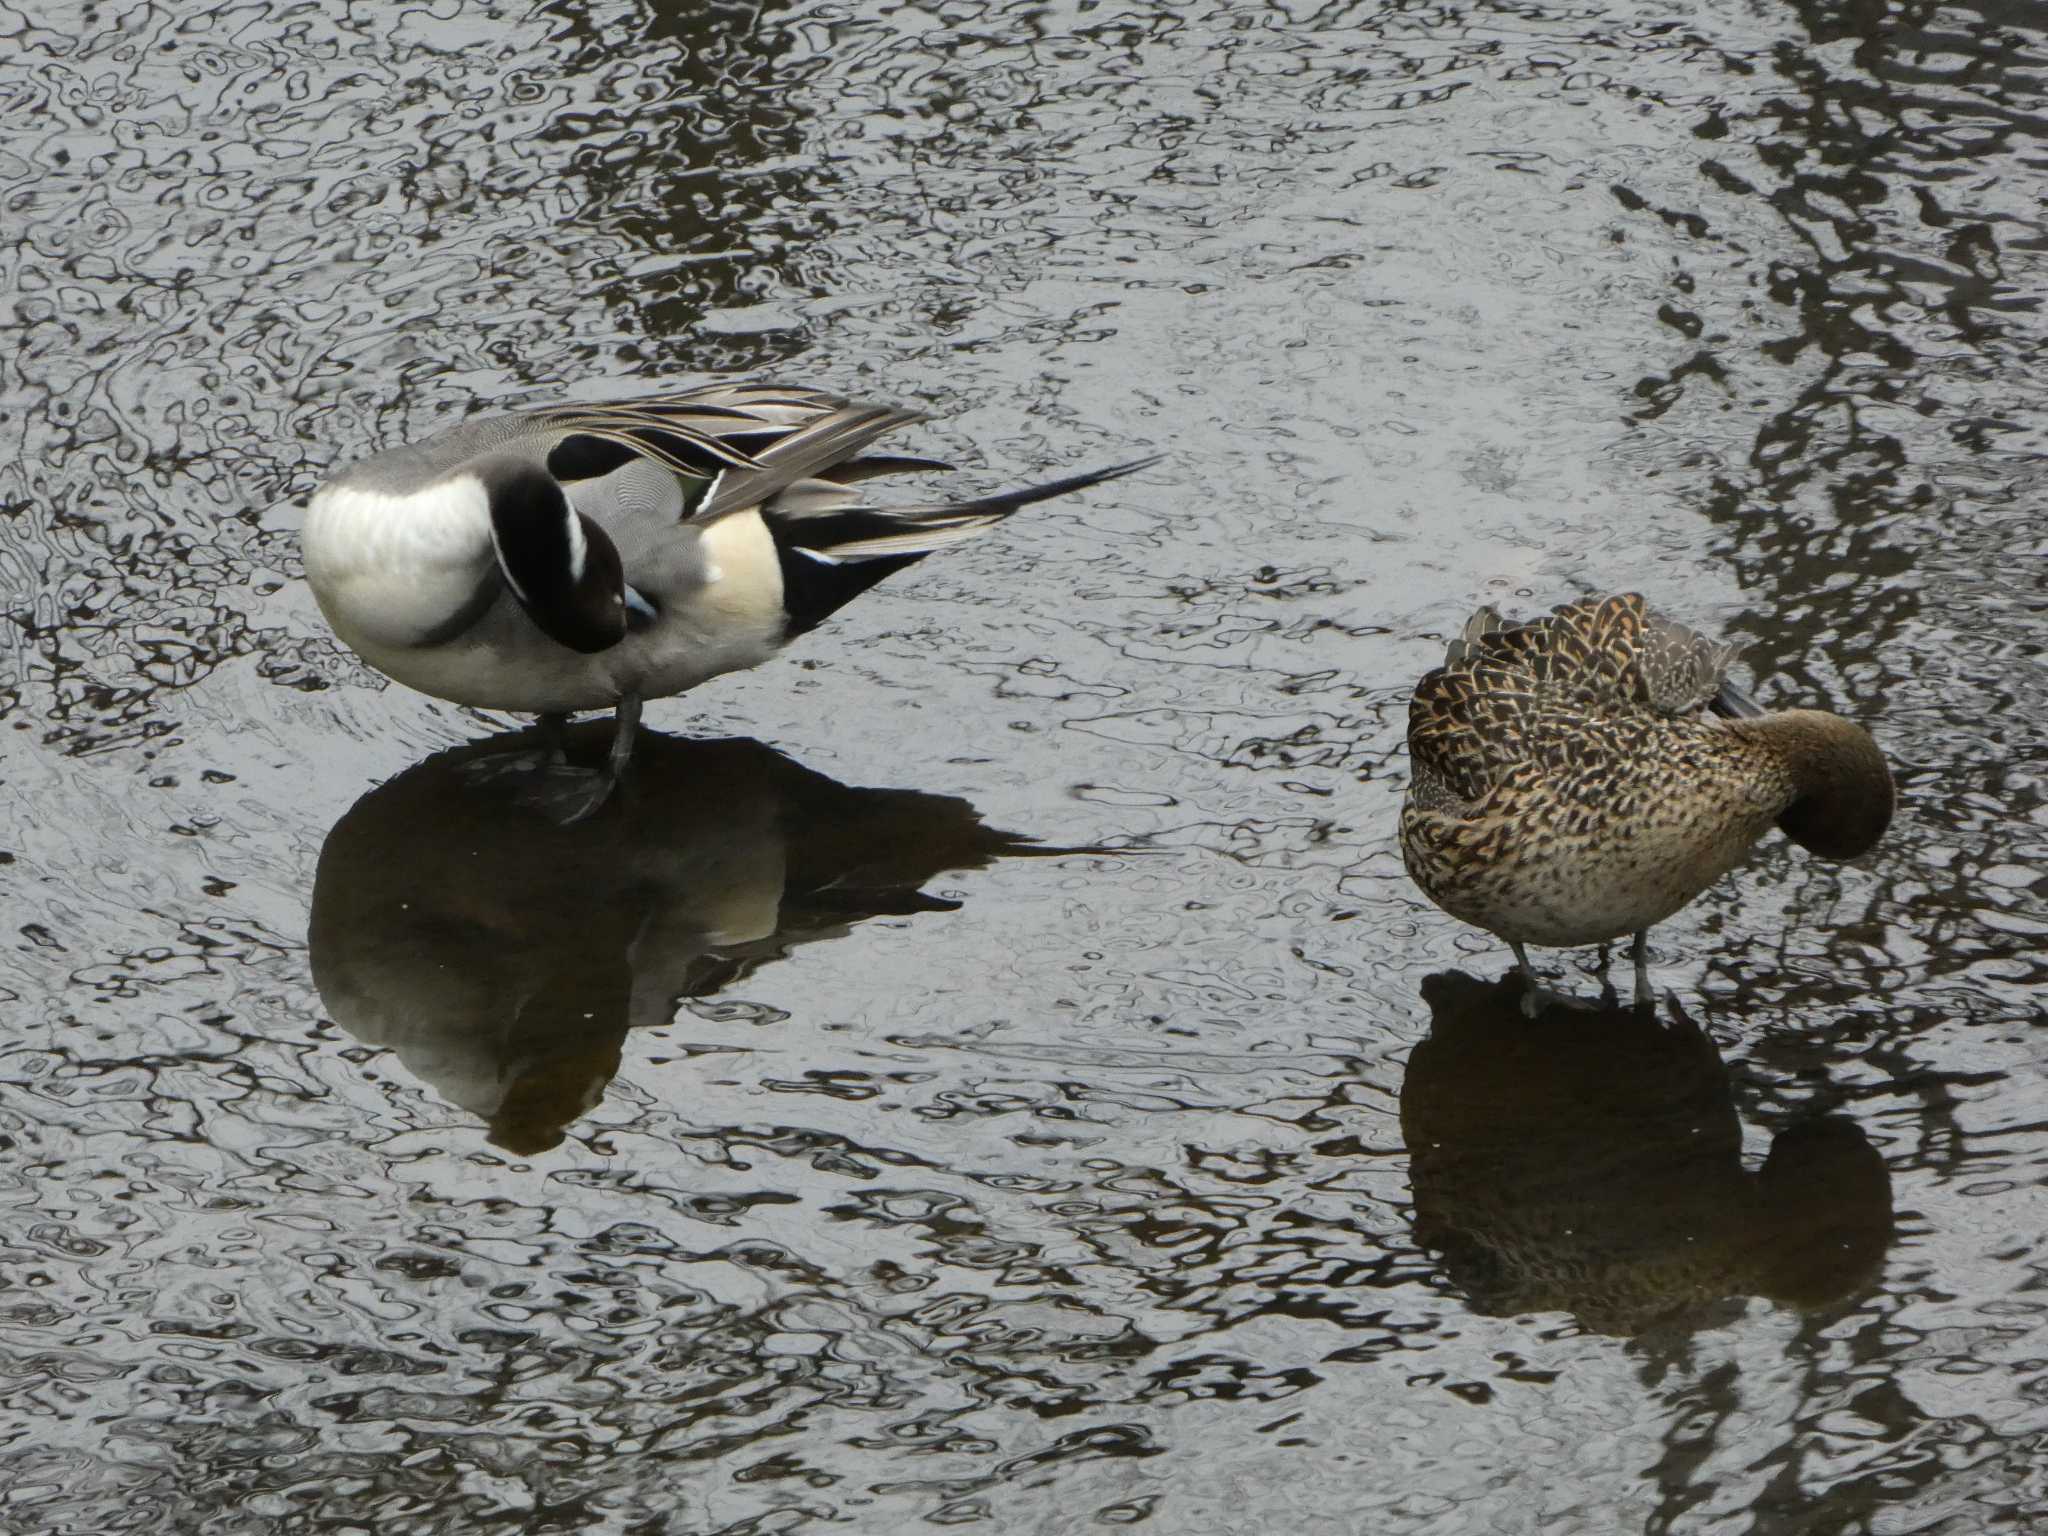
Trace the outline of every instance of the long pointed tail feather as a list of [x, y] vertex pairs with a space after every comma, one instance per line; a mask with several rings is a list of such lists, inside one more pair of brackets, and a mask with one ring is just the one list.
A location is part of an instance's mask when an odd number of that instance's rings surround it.
[[907, 509], [905, 515], [953, 512], [1002, 516], [1030, 504], [1083, 489], [1131, 474], [1160, 462], [1166, 455], [1159, 454], [1093, 471], [1084, 472], [1009, 492], [926, 508]]
[[976, 535], [1025, 506], [1106, 482], [1157, 463], [1162, 456], [1151, 457], [984, 497], [905, 508], [882, 508], [856, 504], [824, 505], [824, 497], [802, 501], [792, 496], [765, 509], [772, 527], [782, 512], [793, 520], [778, 537], [819, 560], [839, 564], [926, 554]]
[[894, 510], [866, 505], [852, 489], [816, 476], [791, 485], [760, 509], [780, 556], [788, 636], [804, 633], [873, 584], [934, 551], [977, 535], [1023, 506], [1099, 484], [1159, 462], [1156, 456], [989, 496]]

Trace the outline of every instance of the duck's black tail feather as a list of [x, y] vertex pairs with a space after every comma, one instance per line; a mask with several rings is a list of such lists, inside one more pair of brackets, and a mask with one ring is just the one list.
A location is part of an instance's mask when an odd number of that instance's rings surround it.
[[[808, 479], [788, 488], [761, 509], [776, 545], [782, 573], [788, 637], [804, 633], [889, 575], [938, 550], [981, 533], [1024, 506], [1106, 482], [1159, 462], [1156, 456], [988, 496], [908, 508], [884, 508], [871, 505], [845, 482], [861, 480], [865, 461], [855, 460], [839, 468], [854, 473]], [[934, 469], [946, 467], [929, 461], [892, 462], [890, 468]]]

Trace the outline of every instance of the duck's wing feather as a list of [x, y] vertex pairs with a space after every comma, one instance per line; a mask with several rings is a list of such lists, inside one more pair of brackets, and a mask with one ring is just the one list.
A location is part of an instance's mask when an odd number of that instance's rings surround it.
[[1741, 648], [1733, 642], [1717, 642], [1688, 627], [1653, 612], [1646, 612], [1636, 663], [1644, 679], [1649, 706], [1666, 715], [1691, 714], [1726, 697], [1745, 697], [1728, 680], [1728, 673]]
[[1639, 593], [1625, 593], [1567, 603], [1529, 624], [1510, 624], [1489, 606], [1478, 611], [1448, 648], [1445, 666], [1426, 675], [1417, 685], [1410, 707], [1409, 741], [1417, 793], [1473, 802], [1520, 769], [1557, 767], [1570, 755], [1575, 735], [1596, 729], [1604, 720], [1638, 710], [1676, 717], [1711, 704], [1725, 712], [1740, 695], [1725, 678], [1737, 650], [1649, 610]]
[[1458, 814], [1531, 764], [1542, 722], [1543, 700], [1525, 677], [1507, 668], [1476, 663], [1467, 658], [1458, 665], [1435, 669], [1420, 680], [1411, 699], [1408, 727], [1412, 797], [1424, 807]]
[[1445, 666], [1455, 668], [1476, 657], [1480, 641], [1487, 635], [1508, 628], [1507, 622], [1496, 608], [1486, 604], [1476, 611], [1466, 623], [1458, 638], [1450, 642], [1446, 652]]
[[675, 475], [682, 485], [680, 519], [700, 526], [748, 509], [760, 509], [781, 543], [842, 562], [922, 554], [968, 537], [1031, 502], [1083, 488], [1142, 466], [1122, 465], [1004, 494], [902, 508], [879, 507], [850, 487], [880, 475], [948, 469], [951, 465], [915, 456], [862, 453], [885, 434], [924, 418], [920, 412], [884, 403], [856, 401], [808, 387], [757, 383], [728, 383], [616, 402], [548, 407], [489, 424], [488, 435], [466, 428], [465, 450], [494, 447], [507, 435], [518, 435], [559, 480], [586, 483], [611, 475], [635, 458], [648, 461]]
[[881, 475], [951, 469], [945, 462], [903, 455], [863, 455], [865, 449], [889, 432], [923, 419], [923, 413], [889, 404], [854, 401], [818, 390], [766, 384], [730, 384], [603, 408], [617, 432], [634, 441], [683, 434], [715, 443], [726, 458], [705, 492], [689, 506], [688, 520], [703, 524], [745, 509], [759, 508], [779, 542], [831, 563], [849, 563], [919, 556], [976, 534], [1023, 506], [1093, 485], [1156, 462], [1150, 458], [998, 494], [906, 507], [879, 507], [853, 487]]
[[693, 515], [704, 522], [747, 508], [764, 506], [807, 479], [824, 479], [886, 433], [923, 418], [920, 413], [891, 405], [841, 401], [801, 422], [757, 450], [753, 466], [725, 473]]
[[682, 476], [709, 481], [733, 470], [744, 476], [761, 468], [761, 454], [786, 438], [848, 409], [848, 402], [820, 391], [755, 385], [718, 385], [613, 402], [549, 407], [530, 413], [527, 419], [550, 439], [554, 454], [588, 452], [599, 470], [607, 457], [614, 468], [627, 452], [652, 460]]
[[1538, 692], [1567, 694], [1610, 707], [1638, 706], [1672, 716], [1696, 712], [1715, 698], [1739, 649], [1736, 645], [1717, 642], [1648, 608], [1640, 593], [1622, 593], [1561, 604], [1548, 616], [1523, 624], [1508, 624], [1492, 608], [1481, 608], [1450, 648], [1446, 666], [1485, 664], [1518, 673]]
[[[548, 407], [458, 429], [435, 443], [436, 462], [482, 457], [515, 446], [561, 481], [581, 486], [576, 504], [606, 525], [632, 565], [644, 541], [679, 523], [701, 527], [742, 511], [759, 510], [785, 560], [804, 557], [814, 567], [876, 566], [858, 579], [824, 578], [833, 606], [905, 563], [976, 534], [1029, 503], [1085, 488], [1155, 462], [1152, 458], [999, 494], [902, 507], [877, 506], [857, 486], [880, 475], [949, 469], [943, 462], [905, 455], [864, 453], [879, 437], [922, 418], [921, 412], [883, 403], [854, 401], [819, 389], [778, 384], [724, 383], [617, 402]], [[632, 471], [643, 464], [672, 476], [679, 494], [671, 495]]]
[[1497, 667], [1518, 675], [1529, 689], [1543, 694], [1562, 694], [1613, 707], [1648, 702], [1647, 682], [1639, 666], [1646, 613], [1641, 598], [1634, 593], [1562, 604], [1549, 615], [1528, 623], [1495, 627], [1470, 641], [1471, 665]]
[[[685, 516], [705, 524], [744, 509], [764, 506], [785, 491], [808, 480], [845, 480], [862, 450], [882, 435], [921, 418], [921, 413], [887, 404], [853, 401], [813, 388], [766, 384], [718, 384], [692, 390], [603, 404], [556, 407], [533, 413], [531, 421], [548, 439], [548, 466], [562, 478], [591, 478], [616, 470], [630, 454], [650, 460], [692, 484]], [[862, 465], [854, 474], [884, 473], [896, 468], [922, 467], [926, 461], [893, 459]]]

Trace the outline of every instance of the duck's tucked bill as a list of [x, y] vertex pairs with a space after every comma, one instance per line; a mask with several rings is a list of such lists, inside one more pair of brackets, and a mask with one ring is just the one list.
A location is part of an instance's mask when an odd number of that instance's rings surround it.
[[560, 797], [563, 815], [576, 818], [601, 804], [627, 765], [641, 701], [681, 693], [713, 676], [758, 664], [884, 578], [938, 549], [980, 533], [1027, 504], [1089, 487], [1153, 463], [1149, 458], [997, 495], [903, 507], [875, 506], [860, 487], [878, 475], [949, 469], [928, 459], [864, 453], [879, 437], [919, 418], [916, 412], [793, 386], [722, 384], [629, 402], [558, 407], [490, 417], [363, 461], [335, 477], [311, 498], [302, 536], [308, 580], [330, 625], [372, 666], [405, 685], [462, 704], [561, 717], [575, 710], [617, 708], [620, 721], [606, 770]]
[[1445, 665], [1422, 677], [1411, 699], [1408, 738], [1413, 772], [1400, 826], [1404, 860], [1417, 885], [1442, 909], [1509, 942], [1529, 982], [1526, 1007], [1533, 1014], [1542, 1000], [1524, 945], [1590, 945], [1632, 934], [1637, 1002], [1649, 1002], [1646, 933], [1731, 869], [1774, 823], [1812, 852], [1833, 859], [1855, 858], [1875, 845], [1891, 818], [1895, 791], [1883, 756], [1862, 726], [1822, 711], [1762, 712], [1726, 676], [1736, 651], [1651, 612], [1637, 593], [1572, 602], [1531, 623], [1511, 624], [1482, 607], [1448, 649]]

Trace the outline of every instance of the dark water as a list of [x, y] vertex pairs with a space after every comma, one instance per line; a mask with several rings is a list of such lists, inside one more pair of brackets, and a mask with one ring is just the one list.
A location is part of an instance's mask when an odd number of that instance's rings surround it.
[[[2048, 1519], [2048, 1093], [2043, 1087], [2048, 325], [2041, 314], [2048, 23], [2021, 3], [1039, 4], [37, 5], [0, 0], [0, 895], [11, 940], [0, 966], [0, 1529], [11, 1533], [999, 1531], [1981, 1533]], [[496, 404], [756, 372], [927, 405], [918, 443], [998, 480], [1165, 450], [1146, 476], [1042, 509], [881, 589], [776, 664], [657, 706], [639, 802], [572, 835], [461, 785], [459, 759], [492, 723], [379, 682], [333, 644], [296, 573], [298, 503], [332, 465]], [[1877, 856], [1843, 870], [1776, 844], [1656, 936], [1660, 1016], [1519, 1019], [1500, 951], [1422, 904], [1394, 851], [1405, 692], [1467, 610], [1627, 586], [1742, 640], [1766, 701], [1827, 703], [1869, 720], [1899, 766], [1903, 813]]]

